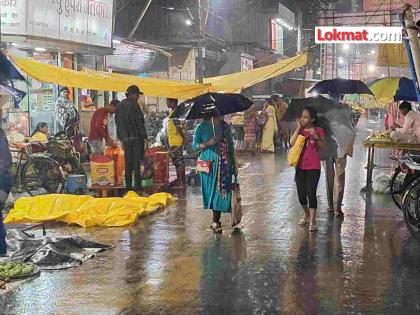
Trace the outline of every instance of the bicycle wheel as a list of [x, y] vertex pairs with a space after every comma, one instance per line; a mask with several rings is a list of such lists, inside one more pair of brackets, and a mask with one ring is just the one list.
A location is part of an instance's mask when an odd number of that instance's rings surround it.
[[21, 182], [24, 189], [32, 196], [50, 193], [61, 193], [64, 189], [64, 178], [59, 166], [54, 160], [48, 157], [31, 157], [29, 161], [23, 166], [21, 177]]
[[418, 178], [418, 175], [415, 173], [405, 173], [402, 171], [400, 166], [398, 167], [397, 167], [392, 178], [390, 182], [390, 190], [392, 198], [396, 206], [401, 210], [402, 206], [402, 200], [405, 192], [407, 188], [414, 180]]
[[400, 166], [396, 168], [393, 176], [390, 183], [390, 192], [393, 200], [396, 206], [401, 210], [402, 194], [401, 188], [402, 188], [404, 180], [401, 180], [402, 173], [401, 168]]
[[409, 231], [413, 237], [420, 241], [420, 179], [417, 179], [410, 184], [407, 188], [404, 194], [402, 201], [402, 210], [404, 214], [404, 219], [406, 224]]

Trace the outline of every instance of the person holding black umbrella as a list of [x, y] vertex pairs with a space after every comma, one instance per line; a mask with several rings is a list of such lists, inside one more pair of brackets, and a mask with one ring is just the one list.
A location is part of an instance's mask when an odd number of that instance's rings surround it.
[[231, 130], [229, 125], [219, 116], [216, 113], [215, 116], [207, 116], [204, 120], [195, 130], [193, 142], [193, 148], [200, 151], [197, 167], [200, 172], [203, 205], [205, 209], [211, 209], [213, 212], [213, 221], [210, 226], [214, 233], [222, 233], [222, 228], [220, 220], [222, 213], [231, 213], [232, 181], [232, 175], [237, 176], [237, 171], [234, 152], [234, 144]]
[[[170, 118], [184, 119], [188, 120], [195, 119], [204, 119], [196, 129], [194, 133], [193, 144], [193, 149], [200, 151], [196, 170], [200, 173], [202, 194], [203, 198], [203, 205], [205, 209], [209, 209], [213, 211], [213, 223], [210, 225], [214, 233], [221, 233], [222, 229], [220, 219], [222, 213], [232, 213], [232, 200], [235, 210], [233, 216], [232, 226], [236, 227], [240, 222], [241, 213], [238, 198], [233, 198], [233, 193], [238, 194], [237, 177], [237, 168], [235, 160], [233, 139], [230, 127], [222, 118], [223, 115], [239, 112], [246, 111], [252, 106], [253, 102], [242, 95], [238, 94], [207, 93], [184, 102], [178, 106], [171, 115]], [[235, 174], [235, 182], [231, 179]]]
[[144, 158], [144, 150], [145, 142], [147, 139], [147, 134], [145, 126], [145, 122], [143, 113], [138, 103], [139, 96], [143, 94], [135, 84], [127, 88], [126, 98], [117, 105], [115, 115], [115, 119], [117, 130], [117, 135], [124, 147], [126, 191], [132, 190], [132, 173], [135, 172], [135, 190], [141, 190], [141, 179], [140, 166], [141, 162]]

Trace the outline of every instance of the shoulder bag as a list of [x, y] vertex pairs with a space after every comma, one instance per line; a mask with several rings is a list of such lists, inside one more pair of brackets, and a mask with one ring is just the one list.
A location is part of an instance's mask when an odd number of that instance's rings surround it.
[[288, 161], [289, 165], [293, 167], [297, 167], [306, 142], [306, 138], [302, 135], [299, 135], [296, 140], [295, 144], [293, 146], [290, 150], [288, 156]]
[[237, 180], [237, 178], [235, 175], [235, 180], [232, 184], [231, 201], [231, 223], [232, 227], [234, 227], [240, 224], [242, 217], [243, 213], [242, 210], [241, 201], [240, 186]]

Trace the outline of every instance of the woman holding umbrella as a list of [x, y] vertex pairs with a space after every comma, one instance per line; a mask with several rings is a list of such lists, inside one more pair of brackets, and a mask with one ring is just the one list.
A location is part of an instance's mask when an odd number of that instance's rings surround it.
[[193, 149], [201, 151], [199, 157], [199, 162], [203, 168], [209, 167], [207, 172], [203, 169], [200, 173], [203, 202], [204, 209], [211, 209], [213, 212], [213, 221], [211, 227], [214, 233], [222, 233], [222, 228], [220, 220], [222, 213], [231, 213], [232, 175], [237, 176], [237, 171], [234, 153], [234, 144], [230, 126], [219, 116], [214, 117], [207, 117], [195, 130], [193, 142]]
[[230, 127], [221, 117], [228, 114], [245, 111], [254, 103], [242, 95], [236, 94], [207, 93], [186, 101], [178, 106], [170, 117], [189, 120], [194, 119], [203, 119], [203, 122], [195, 130], [193, 141], [193, 148], [200, 151], [197, 163], [197, 169], [200, 173], [203, 202], [204, 209], [211, 209], [213, 212], [213, 222], [210, 226], [215, 233], [221, 233], [222, 229], [220, 221], [221, 214], [231, 212], [232, 208], [231, 204], [233, 187], [233, 175], [237, 176], [237, 170], [234, 153], [234, 146], [232, 134]]

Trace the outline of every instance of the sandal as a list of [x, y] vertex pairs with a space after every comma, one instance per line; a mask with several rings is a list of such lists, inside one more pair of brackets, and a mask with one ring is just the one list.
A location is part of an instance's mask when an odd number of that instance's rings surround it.
[[299, 226], [306, 226], [308, 223], [308, 218], [303, 218], [299, 220], [298, 223]]
[[310, 224], [309, 227], [309, 231], [314, 232], [318, 231], [318, 228], [316, 224]]
[[222, 230], [221, 223], [219, 223], [213, 222], [210, 226], [210, 227], [213, 231], [213, 233], [218, 234], [222, 233]]

